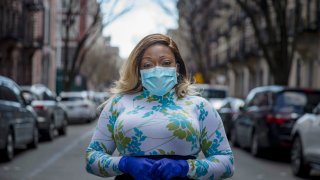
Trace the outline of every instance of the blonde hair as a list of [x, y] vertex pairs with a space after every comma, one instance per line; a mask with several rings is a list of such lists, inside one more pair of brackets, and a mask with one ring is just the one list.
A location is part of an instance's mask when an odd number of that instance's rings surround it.
[[191, 84], [190, 78], [187, 77], [187, 72], [185, 64], [181, 57], [179, 50], [175, 42], [169, 37], [165, 35], [161, 34], [152, 34], [143, 38], [134, 48], [129, 56], [127, 61], [123, 65], [120, 70], [120, 79], [115, 82], [115, 86], [110, 89], [111, 93], [116, 94], [133, 94], [142, 91], [142, 85], [139, 77], [140, 77], [139, 69], [140, 63], [144, 54], [145, 50], [151, 46], [157, 44], [161, 44], [166, 46], [170, 48], [174, 55], [176, 60], [176, 63], [179, 64], [178, 75], [178, 83], [175, 88], [176, 93], [179, 98], [185, 97], [187, 95], [197, 95], [196, 91], [190, 86]]

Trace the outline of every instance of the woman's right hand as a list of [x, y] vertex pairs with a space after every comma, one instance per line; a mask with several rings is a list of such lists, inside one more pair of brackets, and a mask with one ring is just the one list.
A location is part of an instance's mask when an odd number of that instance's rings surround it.
[[124, 156], [120, 159], [119, 166], [119, 170], [123, 172], [123, 173], [127, 173], [129, 174], [136, 179], [148, 180], [152, 180], [151, 173], [150, 175], [150, 170], [153, 165], [156, 161], [151, 159], [145, 158], [139, 158], [131, 156]]

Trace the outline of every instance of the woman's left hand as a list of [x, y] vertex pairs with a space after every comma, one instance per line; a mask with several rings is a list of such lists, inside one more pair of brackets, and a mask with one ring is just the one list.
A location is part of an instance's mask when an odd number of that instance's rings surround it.
[[169, 180], [173, 178], [174, 177], [186, 177], [189, 170], [189, 166], [186, 160], [174, 160], [166, 158], [163, 158], [163, 159], [156, 161], [153, 165], [149, 173], [156, 177], [161, 177], [162, 179]]

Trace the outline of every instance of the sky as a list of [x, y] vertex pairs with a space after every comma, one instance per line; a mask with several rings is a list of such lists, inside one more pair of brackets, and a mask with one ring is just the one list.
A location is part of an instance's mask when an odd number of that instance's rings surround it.
[[[118, 46], [120, 50], [120, 56], [125, 59], [127, 58], [134, 47], [143, 37], [149, 34], [154, 33], [161, 33], [165, 34], [168, 29], [174, 29], [178, 27], [177, 22], [175, 18], [165, 13], [161, 7], [156, 3], [156, 0], [119, 0], [120, 3], [118, 4], [117, 9], [121, 9], [127, 3], [133, 3], [132, 9], [128, 12], [114, 21], [106, 27], [104, 28], [103, 33], [104, 36], [111, 36], [111, 46]], [[171, 2], [166, 4], [173, 12], [177, 11], [173, 0], [167, 0]]]

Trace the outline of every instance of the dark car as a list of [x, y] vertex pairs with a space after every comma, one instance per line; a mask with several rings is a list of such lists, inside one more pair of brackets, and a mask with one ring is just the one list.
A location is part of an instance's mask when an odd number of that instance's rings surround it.
[[252, 89], [246, 99], [245, 104], [240, 114], [235, 121], [234, 127], [231, 133], [231, 142], [234, 144], [239, 144], [241, 147], [250, 148], [252, 155], [259, 156], [264, 148], [285, 148], [289, 149], [291, 146], [291, 131], [297, 119], [305, 113], [311, 112], [320, 100], [320, 91], [315, 90], [292, 88], [277, 86], [266, 86]]
[[26, 145], [31, 148], [36, 148], [38, 144], [38, 130], [37, 126], [36, 115], [31, 106], [27, 105], [27, 104], [22, 96], [20, 88], [17, 84], [8, 78], [0, 76], [0, 130], [0, 144], [1, 158], [4, 158], [6, 160], [11, 160], [14, 156], [14, 151], [15, 147], [23, 145], [24, 146]]
[[32, 106], [37, 114], [37, 118], [40, 135], [44, 136], [48, 140], [54, 140], [54, 133], [56, 129], [60, 135], [65, 135], [67, 132], [67, 116], [65, 111], [61, 105], [56, 99], [55, 95], [50, 89], [45, 86], [41, 84], [34, 84], [36, 85], [22, 87], [23, 91], [23, 96], [30, 101]]
[[221, 103], [221, 107], [218, 109], [217, 109], [220, 115], [224, 125], [225, 131], [228, 137], [230, 137], [230, 130], [232, 129], [233, 125], [234, 117], [236, 117], [240, 111], [239, 108], [243, 106], [244, 105], [244, 101], [241, 99], [232, 97], [228, 97], [224, 99], [223, 99]]

